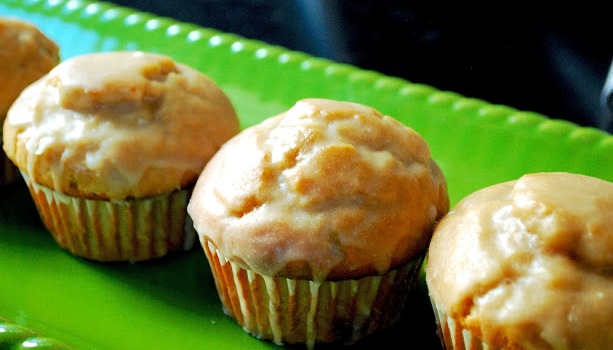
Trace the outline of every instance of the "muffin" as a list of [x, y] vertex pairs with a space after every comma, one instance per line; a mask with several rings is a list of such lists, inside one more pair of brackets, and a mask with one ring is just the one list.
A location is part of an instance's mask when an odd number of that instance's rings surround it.
[[613, 183], [584, 175], [561, 172], [545, 172], [524, 175], [515, 181], [501, 183], [479, 190], [461, 200], [436, 227], [425, 264], [426, 282], [442, 342], [446, 349], [460, 350], [467, 349], [613, 349], [613, 302], [613, 187]]
[[[30, 190], [43, 223], [60, 245], [75, 255], [98, 261], [138, 261], [160, 257], [190, 244], [190, 237], [185, 231], [187, 215], [186, 208], [193, 186], [204, 166], [221, 145], [239, 131], [239, 121], [230, 100], [212, 80], [195, 69], [166, 56], [153, 53], [121, 51], [85, 54], [62, 62], [43, 78], [26, 88], [10, 109], [4, 124], [4, 151], [19, 169]], [[192, 229], [191, 243], [196, 239]]]
[[[59, 48], [57, 44], [40, 31], [34, 24], [19, 19], [0, 16], [0, 77], [2, 77], [2, 84], [0, 84], [0, 127], [4, 121], [8, 109], [24, 88], [41, 77], [59, 63]], [[8, 184], [19, 178], [19, 171], [6, 156], [4, 151], [0, 150], [0, 185]], [[0, 140], [2, 132], [0, 129]]]
[[301, 344], [311, 348], [318, 344], [351, 344], [398, 321], [403, 311], [408, 294], [415, 285], [435, 223], [448, 211], [449, 203], [446, 181], [424, 138], [412, 129], [368, 106], [349, 102], [314, 98], [301, 100], [288, 110], [244, 130], [225, 144], [207, 165], [198, 180], [188, 206], [188, 210], [211, 269], [224, 312], [255, 337], [269, 340], [277, 344]]

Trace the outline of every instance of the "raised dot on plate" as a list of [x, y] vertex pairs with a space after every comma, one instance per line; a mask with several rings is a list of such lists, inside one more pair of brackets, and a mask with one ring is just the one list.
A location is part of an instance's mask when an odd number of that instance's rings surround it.
[[140, 15], [136, 14], [131, 14], [127, 16], [126, 16], [124, 20], [124, 23], [127, 25], [134, 25], [141, 21], [142, 17]]
[[281, 63], [286, 63], [290, 61], [291, 57], [291, 55], [290, 55], [286, 53], [279, 55], [278, 61]]
[[85, 7], [85, 13], [91, 15], [98, 13], [100, 10], [100, 5], [98, 4], [91, 4]]
[[81, 1], [75, 0], [71, 0], [67, 2], [65, 8], [70, 11], [72, 11], [76, 10], [81, 7], [82, 3]]
[[178, 35], [181, 31], [181, 26], [177, 24], [172, 24], [174, 25], [169, 26], [166, 31], [168, 35], [173, 36], [174, 36]]
[[194, 31], [189, 32], [187, 36], [187, 39], [192, 42], [200, 40], [203, 38], [203, 35], [201, 31], [197, 30], [192, 30]]
[[109, 9], [103, 13], [102, 18], [103, 20], [110, 21], [115, 19], [120, 16], [118, 15], [120, 14], [119, 10], [115, 9]]
[[211, 37], [209, 41], [209, 45], [212, 46], [218, 46], [223, 43], [223, 40], [221, 36], [218, 35], [214, 35], [216, 36]]
[[241, 42], [234, 42], [231, 46], [231, 50], [234, 52], [239, 52], [243, 50], [244, 46], [245, 45]]
[[146, 22], [145, 27], [148, 30], [154, 30], [159, 28], [160, 26], [160, 21], [156, 19], [151, 19]]
[[268, 50], [267, 50], [264, 48], [260, 48], [256, 50], [255, 54], [256, 58], [260, 59], [264, 58], [268, 56]]

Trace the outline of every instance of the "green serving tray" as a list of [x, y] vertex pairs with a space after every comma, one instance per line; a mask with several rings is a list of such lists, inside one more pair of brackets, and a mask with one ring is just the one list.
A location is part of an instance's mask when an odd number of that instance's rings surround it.
[[[163, 53], [199, 69], [217, 82], [232, 99], [244, 128], [285, 110], [303, 97], [321, 97], [353, 101], [369, 105], [403, 122], [422, 134], [447, 177], [452, 205], [465, 195], [488, 185], [517, 178], [525, 173], [543, 171], [567, 171], [590, 175], [613, 181], [613, 137], [597, 129], [580, 127], [571, 123], [472, 98], [318, 58], [253, 40], [104, 3], [78, 0], [0, 0], [0, 14], [22, 18], [34, 23], [59, 44], [63, 59], [93, 51], [140, 50]], [[204, 254], [199, 247], [149, 262], [117, 264], [96, 263], [72, 256], [57, 245], [42, 225], [24, 184], [19, 182], [0, 190], [0, 348], [24, 346], [23, 341], [33, 335], [78, 349], [269, 349], [282, 347], [251, 337], [223, 313]], [[369, 348], [383, 343], [405, 348], [410, 344], [420, 344], [420, 348], [439, 348], [422, 274], [419, 291], [412, 296], [409, 310], [398, 325], [364, 340], [350, 348]], [[49, 341], [28, 343], [45, 349]]]

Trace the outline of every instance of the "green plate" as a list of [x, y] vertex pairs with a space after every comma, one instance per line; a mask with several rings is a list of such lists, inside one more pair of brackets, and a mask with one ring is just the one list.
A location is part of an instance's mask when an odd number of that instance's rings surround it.
[[[230, 96], [245, 127], [285, 110], [302, 97], [321, 97], [353, 101], [369, 105], [409, 125], [424, 136], [447, 177], [452, 204], [471, 192], [488, 185], [517, 178], [524, 173], [542, 171], [566, 171], [586, 174], [613, 181], [613, 137], [601, 131], [479, 100], [317, 58], [252, 40], [107, 4], [75, 0], [0, 0], [0, 14], [19, 17], [33, 22], [59, 44], [64, 59], [86, 52], [135, 49], [163, 53], [197, 68], [215, 80]], [[153, 261], [133, 264], [100, 264], [74, 257], [60, 248], [43, 227], [24, 185], [18, 183], [0, 190], [0, 348], [6, 348], [11, 341], [20, 344], [32, 334], [80, 349], [180, 349], [195, 348], [228, 349], [262, 349], [279, 347], [250, 336], [222, 312], [204, 254], [199, 248]], [[398, 325], [356, 344], [353, 348], [365, 348], [382, 343], [424, 342], [427, 348], [437, 348], [434, 326], [422, 278], [421, 288], [410, 303], [410, 310]]]

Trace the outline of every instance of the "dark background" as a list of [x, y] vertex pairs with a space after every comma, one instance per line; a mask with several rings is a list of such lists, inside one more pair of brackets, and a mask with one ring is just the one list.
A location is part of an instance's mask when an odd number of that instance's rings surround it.
[[519, 109], [538, 112], [553, 118], [564, 119], [583, 125], [608, 129], [608, 111], [600, 100], [613, 56], [613, 20], [606, 4], [574, 3], [564, 6], [523, 6], [514, 1], [512, 6], [502, 4], [472, 6], [465, 3], [451, 7], [448, 3], [438, 1], [356, 0], [329, 1], [320, 0], [115, 0], [110, 2], [185, 22], [189, 22], [296, 50], [390, 75], [494, 103], [508, 105]]

